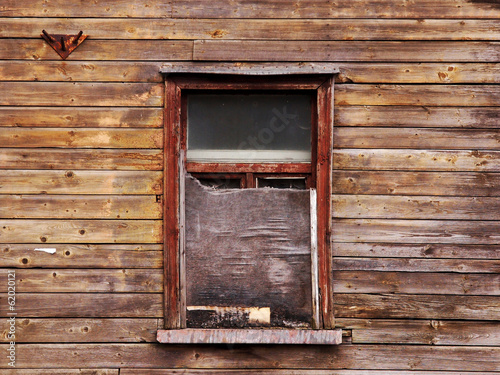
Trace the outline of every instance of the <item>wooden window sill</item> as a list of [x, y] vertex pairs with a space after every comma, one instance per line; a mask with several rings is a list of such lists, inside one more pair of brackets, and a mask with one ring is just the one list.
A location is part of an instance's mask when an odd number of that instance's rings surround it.
[[178, 344], [300, 344], [323, 345], [339, 345], [342, 341], [342, 329], [330, 330], [285, 329], [173, 329], [169, 330], [157, 330], [157, 341], [161, 343]]

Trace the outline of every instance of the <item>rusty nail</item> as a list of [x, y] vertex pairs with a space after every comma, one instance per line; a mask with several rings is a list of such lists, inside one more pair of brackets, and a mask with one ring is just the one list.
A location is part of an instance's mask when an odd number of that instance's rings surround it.
[[60, 39], [61, 43], [61, 47], [62, 51], [66, 51], [66, 47], [64, 42], [64, 38], [62, 36]]
[[83, 33], [83, 31], [80, 31], [76, 37], [73, 41], [72, 43], [75, 44], [79, 43], [78, 42], [78, 41], [82, 35]]
[[42, 30], [42, 32], [49, 40], [53, 42], [55, 41], [53, 37], [48, 34], [45, 30]]

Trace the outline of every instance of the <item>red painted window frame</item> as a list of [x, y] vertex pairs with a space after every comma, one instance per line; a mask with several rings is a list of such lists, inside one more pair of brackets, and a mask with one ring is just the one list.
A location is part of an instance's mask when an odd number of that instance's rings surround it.
[[[164, 149], [164, 306], [164, 325], [166, 329], [185, 328], [181, 309], [179, 228], [180, 216], [179, 188], [180, 178], [179, 164], [186, 146], [183, 140], [183, 125], [186, 120], [182, 118], [186, 113], [182, 99], [184, 90], [284, 90], [288, 91], [315, 90], [317, 99], [316, 130], [312, 132], [313, 140], [312, 163], [273, 163], [259, 164], [257, 171], [264, 173], [310, 173], [315, 181], [318, 200], [317, 211], [319, 303], [320, 318], [319, 329], [334, 329], [332, 271], [331, 228], [332, 153], [333, 139], [333, 111], [334, 81], [333, 75], [255, 76], [177, 74], [165, 76]], [[237, 173], [256, 172], [255, 165], [243, 163], [223, 164], [214, 163], [211, 167], [212, 171], [222, 173]], [[186, 167], [193, 172], [206, 172], [207, 164], [200, 166], [195, 163], [187, 163]]]

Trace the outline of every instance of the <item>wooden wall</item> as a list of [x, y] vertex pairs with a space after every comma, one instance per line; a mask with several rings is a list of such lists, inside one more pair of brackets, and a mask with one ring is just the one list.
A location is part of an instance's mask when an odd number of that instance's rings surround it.
[[[0, 374], [113, 375], [219, 374], [254, 373], [271, 375], [298, 374], [338, 375], [425, 374], [491, 374], [500, 372], [500, 70], [500, 4], [495, 0], [293, 0], [144, 0], [63, 1], [59, 0], [3, 0], [0, 5], [0, 292], [0, 315], [7, 317], [7, 270], [16, 269], [17, 291], [16, 370], [10, 370], [6, 356], [6, 319], [2, 317]], [[345, 343], [337, 347], [299, 346], [173, 346], [155, 344], [155, 333], [162, 316], [162, 109], [164, 98], [160, 66], [167, 61], [335, 61], [341, 69], [335, 92], [334, 209], [334, 270], [337, 326], [344, 328]], [[39, 37], [43, 28], [50, 33], [75, 34], [82, 30], [90, 36], [65, 62]], [[57, 248], [53, 255], [33, 249]]]

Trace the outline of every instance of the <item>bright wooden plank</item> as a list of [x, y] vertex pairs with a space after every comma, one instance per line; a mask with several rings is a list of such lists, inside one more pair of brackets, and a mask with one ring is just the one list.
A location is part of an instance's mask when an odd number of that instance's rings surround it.
[[410, 41], [403, 42], [399, 41], [249, 41], [213, 40], [197, 40], [194, 44], [193, 60], [220, 61], [333, 61], [337, 62], [354, 61], [360, 61], [423, 62], [496, 62], [500, 60], [500, 42], [476, 42]]
[[335, 122], [336, 126], [393, 126], [398, 128], [405, 127], [434, 127], [487, 128], [500, 128], [500, 122], [499, 109], [496, 107], [429, 107], [419, 106], [415, 107], [409, 106], [344, 106], [335, 108]]
[[431, 220], [357, 219], [334, 219], [333, 224], [332, 237], [334, 241], [341, 242], [382, 242], [405, 243], [444, 243], [467, 244], [497, 244], [500, 238], [500, 221], [445, 221]]
[[41, 171], [33, 170], [0, 170], [0, 194], [75, 194], [82, 195], [105, 194], [126, 194], [130, 195], [141, 194], [162, 194], [162, 172], [148, 171], [82, 171], [60, 170], [45, 170]]
[[[26, 269], [16, 270], [16, 292], [21, 293], [133, 293], [158, 293], [163, 291], [163, 272], [159, 270], [137, 269], [124, 269], [46, 269], [42, 270], [34, 269]], [[7, 270], [0, 270], [0, 278], [7, 286]]]
[[[134, 293], [130, 294], [120, 293], [111, 294], [101, 293], [44, 293], [38, 294], [28, 293], [16, 294], [16, 311], [19, 317], [26, 318], [42, 318], [46, 317], [57, 318], [61, 317], [70, 318], [98, 317], [145, 318], [158, 318], [162, 316], [162, 304], [163, 294], [144, 294]], [[0, 293], [0, 300], [3, 306], [0, 309], [0, 316], [4, 317], [8, 317], [7, 293]], [[66, 364], [72, 367], [77, 366], [74, 362]]]
[[38, 243], [42, 244], [61, 243], [159, 243], [162, 241], [162, 226], [160, 220], [56, 220], [0, 219], [0, 240], [5, 243]]
[[431, 172], [409, 171], [380, 171], [333, 171], [333, 193], [338, 194], [378, 194], [438, 196], [443, 195], [478, 197], [483, 196], [500, 196], [500, 173], [472, 172]]
[[387, 150], [381, 149], [375, 150], [361, 149], [343, 149], [341, 150], [334, 150], [333, 161], [334, 169], [357, 170], [394, 170], [403, 171], [407, 170], [420, 171], [459, 171], [496, 172], [500, 171], [500, 151], [479, 151], [475, 150], [467, 151], [413, 150], [395, 149]]
[[0, 97], [0, 105], [15, 106], [132, 106], [163, 106], [163, 85], [159, 84], [145, 83], [70, 83], [48, 82], [41, 83], [33, 82], [0, 82], [0, 92], [9, 93]]
[[87, 342], [156, 342], [156, 333], [158, 325], [158, 319], [153, 318], [141, 319], [119, 318], [120, 319], [66, 318], [49, 319], [39, 318], [18, 318], [16, 328], [16, 343], [23, 343], [36, 342], [40, 343]]
[[95, 127], [110, 128], [121, 127], [127, 128], [134, 127], [141, 128], [158, 127], [162, 127], [163, 121], [163, 108], [137, 107], [139, 108], [111, 107], [103, 108], [95, 107], [0, 107], [0, 126], [13, 127]]
[[[126, 244], [105, 245], [99, 244], [51, 244], [30, 243], [22, 244], [8, 244], [2, 243], [0, 247], [0, 259], [2, 266], [14, 268], [55, 268], [59, 269], [72, 268], [141, 268], [151, 269], [163, 267], [163, 253], [161, 244], [132, 245]], [[57, 250], [53, 254], [42, 251], [34, 251], [38, 249], [52, 248]]]
[[[465, 274], [437, 273], [391, 272], [355, 271], [334, 271], [333, 274], [335, 293], [380, 293], [411, 294], [416, 295], [421, 294], [425, 294], [483, 296], [500, 296], [500, 274]], [[500, 266], [497, 261], [497, 273]]]
[[0, 19], [0, 38], [38, 38], [42, 30], [46, 30], [50, 33], [63, 34], [68, 30], [92, 30], [92, 39], [180, 39], [196, 40], [205, 39], [262, 40], [431, 40], [499, 40], [500, 27], [496, 20], [483, 19], [463, 20], [439, 19], [328, 19], [309, 20], [299, 19], [198, 19], [194, 22], [190, 19], [129, 19], [125, 20], [113, 18], [11, 18]]
[[34, 170], [39, 169], [97, 169], [120, 170], [161, 170], [163, 166], [162, 160], [163, 158], [162, 152], [158, 150], [130, 149], [121, 150], [111, 149], [90, 150], [80, 149], [71, 149], [67, 150], [59, 149], [27, 149], [5, 148], [0, 150], [0, 169], [30, 169]]
[[61, 369], [38, 369], [0, 369], [0, 375], [119, 375], [119, 369]]

